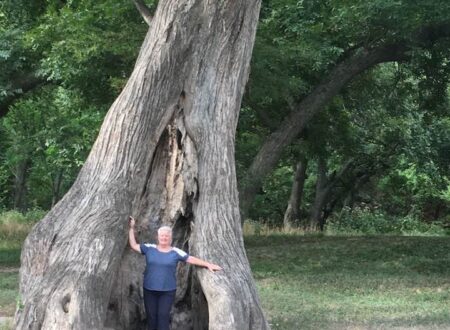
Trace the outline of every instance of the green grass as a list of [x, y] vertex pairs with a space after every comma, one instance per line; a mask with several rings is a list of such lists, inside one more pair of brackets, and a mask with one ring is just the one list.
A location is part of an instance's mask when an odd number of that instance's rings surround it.
[[20, 259], [21, 247], [22, 243], [20, 242], [2, 241], [0, 243], [0, 267], [19, 267], [20, 265]]
[[450, 329], [450, 239], [446, 237], [354, 237], [314, 237], [290, 235], [246, 237], [246, 244], [248, 255], [263, 305], [273, 329], [388, 329], [397, 328]]
[[18, 272], [10, 272], [6, 273], [1, 271], [0, 276], [0, 316], [13, 316], [15, 310], [17, 294], [18, 294]]
[[[18, 293], [18, 268], [20, 265], [20, 261], [21, 243], [16, 240], [2, 240], [0, 243], [0, 317], [5, 316], [13, 316], [16, 304], [16, 300]], [[0, 330], [2, 330], [1, 325]]]

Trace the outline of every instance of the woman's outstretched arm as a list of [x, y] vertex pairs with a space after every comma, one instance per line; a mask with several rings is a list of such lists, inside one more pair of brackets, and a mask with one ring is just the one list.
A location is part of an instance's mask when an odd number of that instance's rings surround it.
[[129, 244], [131, 248], [135, 251], [139, 253], [141, 253], [140, 245], [136, 242], [134, 230], [135, 226], [135, 222], [136, 222], [134, 218], [130, 216], [129, 219]]
[[198, 258], [197, 257], [189, 256], [186, 262], [191, 264], [207, 268], [211, 271], [213, 272], [222, 270], [223, 269], [219, 266], [208, 262]]

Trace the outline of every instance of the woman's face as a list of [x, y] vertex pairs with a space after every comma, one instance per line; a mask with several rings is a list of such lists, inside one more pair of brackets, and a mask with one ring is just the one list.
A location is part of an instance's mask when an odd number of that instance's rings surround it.
[[159, 232], [158, 235], [158, 243], [163, 246], [170, 245], [172, 240], [170, 232], [166, 231], [162, 230], [164, 231]]

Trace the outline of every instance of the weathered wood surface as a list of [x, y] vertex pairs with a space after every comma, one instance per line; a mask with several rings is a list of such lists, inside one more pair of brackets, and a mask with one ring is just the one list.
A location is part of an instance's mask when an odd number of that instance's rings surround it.
[[145, 329], [142, 301], [142, 275], [144, 259], [127, 248], [127, 218], [130, 213], [138, 219], [138, 237], [141, 242], [151, 240], [157, 227], [163, 223], [174, 224], [175, 243], [192, 254], [220, 265], [225, 269], [220, 273], [211, 273], [206, 270], [181, 268], [174, 319], [173, 329], [267, 329], [268, 325], [262, 312], [244, 249], [240, 221], [234, 158], [234, 139], [241, 99], [247, 78], [259, 11], [260, 1], [161, 0], [152, 21], [134, 70], [125, 88], [109, 110], [93, 148], [73, 187], [42, 221], [37, 224], [26, 240], [21, 258], [20, 282], [21, 306], [15, 314], [16, 329]]

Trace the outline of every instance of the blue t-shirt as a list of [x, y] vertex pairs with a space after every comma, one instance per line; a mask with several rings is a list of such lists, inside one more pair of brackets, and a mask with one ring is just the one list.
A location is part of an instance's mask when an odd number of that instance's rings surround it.
[[180, 249], [173, 247], [169, 252], [162, 252], [158, 250], [155, 244], [140, 244], [141, 253], [145, 255], [146, 259], [146, 268], [144, 274], [144, 288], [148, 290], [163, 291], [171, 291], [176, 289], [176, 268], [179, 261], [186, 261], [189, 256], [187, 253]]

